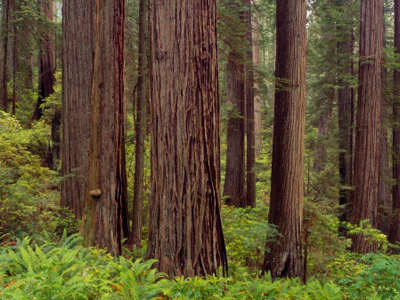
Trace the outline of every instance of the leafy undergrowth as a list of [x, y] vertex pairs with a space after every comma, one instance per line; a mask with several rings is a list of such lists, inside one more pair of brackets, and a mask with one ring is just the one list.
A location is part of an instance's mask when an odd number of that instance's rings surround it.
[[357, 257], [343, 256], [330, 265], [332, 281], [321, 282], [315, 279], [304, 285], [297, 279], [283, 279], [272, 282], [269, 276], [262, 278], [249, 274], [244, 267], [233, 266], [229, 278], [220, 278], [213, 276], [206, 278], [177, 278], [170, 280], [152, 268], [153, 260], [145, 261], [139, 258], [135, 261], [122, 257], [116, 260], [102, 250], [81, 247], [79, 238], [75, 236], [64, 237], [57, 243], [46, 243], [40, 246], [31, 244], [28, 238], [18, 242], [16, 246], [0, 248], [0, 299], [119, 299], [400, 299], [400, 282], [399, 277], [400, 261], [396, 256], [372, 255]]

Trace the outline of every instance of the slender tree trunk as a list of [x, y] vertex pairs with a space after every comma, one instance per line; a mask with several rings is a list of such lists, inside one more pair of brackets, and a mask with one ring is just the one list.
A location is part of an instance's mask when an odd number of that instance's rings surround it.
[[228, 109], [227, 131], [226, 136], [227, 145], [225, 179], [223, 194], [226, 204], [230, 206], [241, 207], [245, 207], [245, 110], [245, 57], [242, 46], [237, 51], [234, 45], [238, 45], [243, 46], [243, 41], [246, 31], [243, 10], [243, 1], [234, 1], [229, 4], [228, 8], [236, 18], [238, 22], [235, 32], [230, 33], [228, 43], [232, 49], [228, 56], [228, 61], [226, 67], [226, 90]]
[[122, 247], [122, 239], [129, 236], [127, 208], [127, 188], [125, 164], [124, 123], [124, 105], [123, 101], [124, 81], [124, 0], [95, 0], [95, 20], [93, 28], [94, 40], [94, 46], [92, 79], [90, 95], [91, 113], [90, 137], [88, 158], [89, 164], [87, 176], [87, 183], [85, 205], [80, 232], [84, 239], [86, 244], [92, 246], [96, 245], [102, 248], [106, 248], [113, 255], [121, 255]]
[[231, 52], [228, 58], [228, 62], [226, 66], [226, 87], [227, 99], [230, 109], [228, 116], [226, 139], [227, 146], [226, 155], [226, 169], [224, 191], [223, 195], [226, 199], [226, 204], [238, 207], [244, 207], [245, 178], [244, 147], [244, 74], [243, 55], [237, 52]]
[[244, 116], [244, 72], [243, 55], [237, 52], [231, 52], [228, 58], [228, 62], [226, 68], [226, 80], [227, 100], [230, 107], [230, 111], [228, 115], [227, 128], [227, 141], [226, 164], [226, 169], [225, 182], [223, 194], [227, 205], [238, 207], [244, 207], [245, 185], [245, 161]]
[[[392, 192], [392, 215], [390, 232], [389, 236], [389, 240], [392, 244], [400, 241], [400, 112], [400, 69], [394, 69], [394, 91], [393, 114], [393, 139], [392, 146], [393, 156], [392, 158], [393, 178], [395, 182]], [[396, 53], [400, 53], [400, 0], [394, 0], [395, 26], [395, 33], [394, 37]]]
[[203, 276], [207, 274], [216, 274], [220, 265], [226, 273], [227, 264], [220, 212], [220, 174], [218, 77], [216, 21], [217, 12], [215, 0], [194, 0], [190, 1], [170, 0], [166, 1], [154, 0], [151, 7], [152, 24], [151, 33], [151, 84], [152, 148], [152, 190], [149, 235], [147, 257], [158, 259], [157, 268], [171, 276]]
[[[381, 86], [383, 35], [383, 0], [361, 0], [360, 15], [361, 19], [360, 24], [360, 48], [359, 81], [357, 113], [357, 120], [355, 154], [355, 170], [354, 174], [355, 182], [355, 195], [351, 211], [351, 223], [358, 224], [363, 220], [368, 220], [375, 229], [377, 225], [378, 191], [379, 187], [379, 173], [381, 121], [381, 111], [382, 91]], [[352, 236], [352, 251], [360, 253], [366, 253], [376, 250], [376, 245], [372, 244], [362, 235]]]
[[[353, 29], [338, 25], [338, 31], [343, 32], [342, 40], [338, 42], [337, 48], [338, 52], [338, 63], [339, 67], [338, 82], [339, 87], [338, 92], [338, 117], [339, 139], [339, 171], [340, 179], [339, 202], [343, 209], [339, 221], [346, 222], [350, 221], [351, 192], [353, 168], [353, 135], [354, 119], [353, 115], [354, 107], [353, 92], [347, 78], [353, 75], [352, 59], [353, 51]], [[345, 10], [351, 0], [338, 0], [338, 6], [341, 11]], [[346, 229], [341, 226], [338, 232], [342, 235], [346, 235]]]
[[[32, 117], [32, 121], [39, 120], [43, 114], [41, 106], [44, 102], [45, 97], [46, 98], [54, 92], [55, 76], [56, 65], [55, 56], [55, 38], [53, 30], [47, 30], [42, 34], [41, 38], [41, 42], [39, 56], [39, 93], [38, 98], [34, 112]], [[46, 17], [49, 21], [54, 21], [55, 9], [53, 0], [38, 0], [39, 6]]]
[[247, 157], [246, 172], [247, 170], [246, 185], [246, 197], [245, 206], [255, 207], [256, 203], [256, 176], [254, 171], [255, 161], [255, 126], [254, 121], [255, 117], [254, 110], [254, 77], [253, 62], [252, 39], [252, 23], [251, 4], [251, 0], [243, 0], [246, 8], [245, 17], [247, 44], [246, 42], [247, 54], [247, 62], [245, 66], [245, 74], [246, 78], [245, 85], [246, 125]]
[[1, 107], [4, 111], [8, 112], [8, 92], [7, 88], [8, 76], [8, 70], [7, 66], [8, 58], [8, 52], [9, 30], [9, 20], [10, 4], [10, 0], [3, 0], [4, 19], [3, 24], [3, 61], [2, 88], [2, 92]]
[[271, 184], [271, 195], [269, 217], [269, 223], [275, 225], [281, 235], [277, 237], [277, 241], [267, 243], [263, 271], [271, 271], [272, 278], [283, 277], [301, 277], [303, 273], [301, 238], [303, 213], [304, 181], [304, 144], [305, 122], [306, 84], [306, 0], [278, 0], [276, 9], [277, 33], [276, 56], [276, 78], [285, 79], [275, 85], [274, 132]]
[[12, 5], [13, 14], [12, 21], [13, 19], [12, 29], [13, 33], [12, 46], [12, 70], [13, 70], [12, 74], [13, 78], [12, 95], [12, 115], [15, 115], [16, 111], [17, 93], [17, 85], [18, 63], [18, 55], [17, 40], [18, 36], [17, 27], [17, 18], [16, 16], [18, 9], [17, 5], [16, 0], [13, 0]]
[[[327, 141], [329, 133], [329, 129], [332, 113], [332, 106], [334, 101], [335, 93], [334, 88], [326, 88], [325, 94], [325, 98], [327, 102], [324, 106], [324, 109], [321, 109], [319, 118], [318, 123], [317, 144], [316, 155], [314, 162], [314, 166], [313, 167], [316, 172], [321, 172], [325, 169], [327, 160]], [[331, 77], [327, 82], [334, 82]]]
[[138, 47], [139, 53], [137, 91], [136, 108], [135, 139], [135, 166], [134, 189], [134, 196], [133, 207], [132, 224], [131, 243], [135, 244], [136, 246], [141, 247], [141, 237], [143, 207], [143, 189], [144, 171], [145, 137], [146, 129], [147, 95], [148, 79], [147, 56], [147, 30], [148, 26], [147, 21], [147, 16], [148, 12], [146, 0], [140, 0], [139, 5], [139, 43]]
[[63, 78], [62, 82], [63, 88], [61, 120], [62, 118], [62, 142], [61, 146], [62, 158], [61, 174], [64, 178], [61, 184], [61, 205], [64, 207], [70, 207], [77, 219], [81, 219], [82, 215], [86, 189], [90, 128], [90, 91], [92, 79], [92, 72], [93, 66], [92, 57], [94, 49], [93, 43], [94, 5], [92, 1], [68, 0], [63, 3], [62, 13], [63, 17]]
[[[254, 124], [255, 146], [255, 153], [256, 157], [260, 156], [262, 148], [262, 123], [261, 102], [260, 91], [259, 78], [255, 72], [254, 85]], [[260, 64], [260, 48], [259, 44], [260, 40], [260, 35], [259, 31], [260, 29], [259, 25], [258, 20], [252, 22], [253, 26], [253, 30], [252, 34], [253, 44], [252, 46], [253, 50], [253, 65], [258, 68]], [[256, 14], [256, 16], [260, 14]]]

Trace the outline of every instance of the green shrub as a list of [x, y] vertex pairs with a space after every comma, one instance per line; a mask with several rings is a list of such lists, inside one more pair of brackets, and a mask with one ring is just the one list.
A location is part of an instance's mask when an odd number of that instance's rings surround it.
[[76, 223], [71, 222], [71, 215], [67, 212], [60, 209], [58, 205], [59, 201], [59, 193], [57, 189], [59, 182], [56, 173], [42, 166], [42, 160], [29, 149], [36, 148], [35, 143], [36, 139], [43, 139], [41, 133], [41, 129], [24, 130], [16, 119], [7, 113], [0, 111], [0, 237], [7, 235], [10, 237], [21, 237], [28, 235], [35, 237], [40, 237], [45, 230], [52, 233], [61, 232], [66, 225], [72, 233], [76, 228]]

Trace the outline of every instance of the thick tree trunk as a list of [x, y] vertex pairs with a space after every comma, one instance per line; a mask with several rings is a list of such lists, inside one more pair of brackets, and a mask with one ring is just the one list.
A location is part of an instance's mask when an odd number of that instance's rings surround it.
[[[338, 117], [339, 139], [339, 171], [340, 179], [339, 202], [343, 209], [339, 221], [346, 222], [350, 221], [351, 192], [353, 168], [353, 149], [354, 105], [353, 92], [348, 79], [353, 73], [353, 64], [352, 60], [353, 50], [353, 29], [342, 26], [338, 26], [338, 31], [343, 32], [342, 40], [338, 42], [337, 48], [338, 54], [338, 68], [339, 66], [338, 83], [339, 87], [338, 92]], [[338, 6], [341, 11], [345, 10], [349, 0], [338, 0]], [[338, 232], [342, 235], [346, 235], [346, 229], [341, 226]]]
[[[394, 92], [393, 115], [393, 137], [392, 148], [393, 154], [392, 161], [393, 178], [395, 183], [392, 190], [392, 215], [390, 232], [389, 236], [389, 240], [392, 244], [400, 241], [400, 69], [394, 69]], [[400, 0], [394, 0], [395, 26], [395, 34], [394, 38], [395, 42], [396, 53], [400, 53]]]
[[218, 70], [217, 66], [216, 1], [202, 0], [183, 1], [177, 0], [154, 0], [151, 7], [152, 24], [151, 33], [151, 81], [152, 149], [152, 187], [151, 208], [147, 257], [158, 259], [157, 268], [171, 276], [202, 276], [208, 274], [216, 274], [220, 265], [226, 273], [227, 264], [220, 212], [220, 176]]
[[277, 237], [277, 241], [268, 243], [266, 249], [263, 272], [270, 271], [273, 278], [282, 277], [301, 277], [303, 272], [301, 238], [303, 212], [304, 182], [304, 144], [305, 122], [306, 84], [306, 0], [278, 0], [276, 14], [277, 25], [276, 66], [276, 77], [285, 80], [276, 84], [275, 93], [274, 126], [273, 155], [271, 182], [271, 195], [269, 217], [269, 223], [275, 225], [281, 235]]
[[[377, 224], [378, 191], [379, 187], [379, 173], [381, 121], [381, 106], [382, 96], [381, 83], [383, 36], [383, 0], [361, 0], [360, 15], [360, 53], [358, 98], [355, 155], [355, 169], [354, 173], [355, 183], [355, 195], [351, 211], [351, 223], [357, 224], [366, 219], [376, 228]], [[376, 245], [372, 244], [362, 235], [352, 236], [352, 251], [360, 253], [366, 253], [376, 250]]]
[[231, 52], [228, 58], [228, 62], [226, 68], [226, 83], [227, 99], [230, 109], [227, 122], [227, 141], [226, 164], [226, 171], [223, 195], [228, 206], [244, 207], [245, 187], [245, 165], [244, 112], [245, 89], [244, 88], [244, 72], [243, 55], [237, 52]]
[[10, 4], [10, 0], [3, 0], [2, 5], [3, 3], [3, 9], [4, 13], [3, 20], [3, 63], [2, 68], [3, 66], [2, 79], [2, 88], [1, 109], [2, 109], [7, 112], [8, 110], [8, 92], [7, 88], [8, 76], [8, 70], [7, 66], [8, 58], [8, 53], [9, 31], [9, 20]]
[[148, 97], [147, 89], [148, 85], [147, 49], [147, 31], [148, 27], [147, 18], [148, 12], [146, 0], [140, 0], [139, 7], [139, 43], [138, 48], [139, 52], [138, 71], [136, 110], [135, 137], [135, 166], [134, 189], [133, 211], [132, 220], [132, 230], [130, 243], [134, 244], [139, 247], [141, 247], [141, 237], [143, 207], [143, 191], [144, 169], [145, 142], [146, 124], [146, 117]]
[[[382, 103], [382, 125], [381, 142], [379, 178], [380, 177], [379, 183], [378, 206], [378, 228], [383, 234], [389, 235], [390, 230], [391, 214], [391, 174], [389, 164], [388, 137], [389, 106], [386, 93], [385, 93], [387, 82], [387, 69], [382, 66], [382, 96], [383, 94]], [[384, 22], [383, 35], [383, 47], [386, 47], [386, 27]]]
[[247, 173], [246, 180], [246, 193], [245, 206], [255, 207], [256, 203], [256, 176], [254, 171], [255, 161], [255, 125], [254, 120], [255, 116], [254, 112], [254, 77], [253, 62], [252, 39], [252, 25], [251, 4], [251, 0], [244, 0], [244, 4], [246, 9], [245, 15], [246, 33], [246, 42], [247, 62], [245, 66], [245, 73], [246, 79], [245, 83], [246, 127], [246, 134], [247, 148], [246, 154], [247, 158], [246, 169]]
[[87, 165], [89, 147], [90, 125], [90, 90], [91, 86], [93, 65], [92, 58], [94, 49], [93, 36], [92, 37], [94, 18], [94, 5], [92, 1], [68, 0], [63, 3], [63, 79], [62, 116], [62, 142], [61, 146], [62, 158], [62, 162], [61, 173], [64, 179], [61, 183], [61, 205], [65, 207], [70, 207], [77, 219], [81, 219], [82, 215], [85, 196], [88, 164]]
[[[44, 99], [50, 95], [54, 92], [55, 76], [56, 65], [55, 54], [55, 38], [53, 30], [46, 30], [46, 32], [42, 34], [41, 38], [41, 42], [39, 56], [39, 93], [38, 98], [34, 112], [32, 117], [32, 121], [39, 120], [43, 114], [41, 106], [44, 102]], [[54, 21], [55, 12], [55, 8], [53, 0], [38, 0], [39, 6], [44, 14], [48, 20]]]
[[106, 248], [113, 255], [121, 255], [122, 247], [122, 239], [129, 236], [127, 208], [127, 188], [125, 164], [124, 123], [124, 105], [123, 101], [124, 77], [124, 0], [95, 0], [95, 20], [93, 28], [94, 40], [93, 67], [90, 96], [91, 112], [90, 138], [88, 159], [89, 163], [85, 203], [80, 233], [84, 238], [86, 244]]

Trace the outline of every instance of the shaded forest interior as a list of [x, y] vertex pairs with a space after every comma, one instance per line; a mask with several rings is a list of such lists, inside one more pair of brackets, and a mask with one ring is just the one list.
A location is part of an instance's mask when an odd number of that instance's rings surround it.
[[127, 0], [0, 0], [0, 299], [399, 299], [400, 184], [400, 0], [193, 0], [189, 1]]

